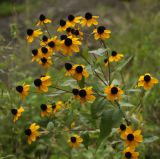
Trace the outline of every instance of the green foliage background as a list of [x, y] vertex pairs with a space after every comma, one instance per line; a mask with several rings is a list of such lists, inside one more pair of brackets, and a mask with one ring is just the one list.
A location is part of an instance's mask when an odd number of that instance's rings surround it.
[[[64, 5], [65, 0], [45, 0], [47, 1], [40, 0], [36, 1], [30, 0], [17, 1], [3, 0], [0, 3], [0, 17], [1, 21], [0, 40], [0, 86], [1, 90], [0, 105], [0, 120], [1, 124], [0, 129], [0, 159], [5, 158], [22, 159], [43, 158], [60, 159], [75, 158], [84, 158], [88, 159], [97, 158], [111, 158], [116, 159], [120, 158], [120, 152], [115, 149], [109, 144], [113, 137], [105, 139], [98, 149], [95, 155], [95, 149], [90, 147], [82, 152], [78, 150], [71, 151], [67, 144], [63, 142], [60, 135], [56, 134], [55, 135], [58, 139], [58, 144], [50, 141], [53, 134], [46, 135], [29, 147], [24, 136], [24, 130], [18, 129], [15, 127], [25, 127], [32, 121], [30, 120], [40, 123], [44, 128], [48, 122], [48, 121], [34, 114], [39, 108], [40, 103], [48, 101], [43, 95], [38, 98], [34, 95], [29, 96], [25, 103], [28, 107], [28, 114], [26, 113], [15, 126], [12, 122], [12, 117], [10, 111], [11, 107], [17, 107], [19, 100], [18, 95], [15, 94], [15, 86], [24, 82], [32, 83], [33, 79], [39, 75], [39, 72], [43, 73], [43, 70], [38, 66], [30, 62], [31, 56], [30, 47], [25, 40], [25, 34], [26, 28], [34, 26], [37, 20], [38, 16], [42, 13], [53, 19], [57, 23], [60, 18], [67, 17], [67, 15], [71, 13], [79, 15], [83, 15], [86, 11], [90, 11], [101, 17], [102, 22], [106, 23], [112, 31], [112, 37], [107, 43], [110, 48], [117, 50], [125, 54], [126, 58], [132, 56], [133, 56], [132, 60], [122, 69], [127, 87], [133, 87], [139, 75], [149, 72], [159, 79], [160, 79], [160, 53], [159, 43], [160, 39], [159, 35], [160, 29], [160, 4], [159, 0], [104, 0], [99, 1], [93, 0], [88, 1], [82, 0], [69, 0], [67, 4]], [[140, 149], [141, 154], [140, 159], [159, 159], [160, 151], [160, 142], [155, 136], [160, 136], [160, 118], [159, 114], [160, 110], [160, 102], [159, 95], [160, 86], [158, 86], [145, 95], [142, 112], [144, 120], [144, 133], [146, 138], [151, 137]], [[63, 61], [57, 65], [56, 61], [51, 73], [54, 81], [58, 82], [62, 77], [64, 70], [61, 66], [63, 66]], [[80, 122], [81, 123], [90, 122], [94, 125], [94, 120], [89, 118], [91, 113], [95, 119], [96, 117], [92, 106], [91, 111], [87, 112], [82, 109], [74, 113], [80, 113], [83, 117]], [[87, 145], [95, 142], [93, 141], [88, 141], [88, 135], [86, 131], [83, 135]], [[94, 50], [98, 45], [91, 42], [89, 45]], [[53, 129], [55, 122], [48, 124], [49, 129]], [[131, 99], [131, 101], [135, 106], [137, 102], [136, 98]], [[74, 112], [65, 112], [68, 116]], [[91, 134], [92, 140], [93, 139], [95, 134]], [[116, 78], [120, 76], [115, 73]], [[62, 69], [57, 72], [57, 68]], [[152, 144], [146, 144], [151, 142], [153, 140]], [[76, 56], [77, 61], [80, 60]], [[136, 97], [139, 97], [138, 92]], [[68, 120], [68, 125], [71, 123]], [[74, 107], [77, 109], [75, 103]]]

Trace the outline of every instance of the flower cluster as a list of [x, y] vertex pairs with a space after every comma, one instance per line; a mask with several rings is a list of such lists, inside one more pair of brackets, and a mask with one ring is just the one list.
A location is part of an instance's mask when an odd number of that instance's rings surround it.
[[[110, 38], [111, 32], [108, 28], [108, 26], [100, 25], [98, 20], [99, 16], [95, 16], [88, 12], [83, 16], [68, 15], [67, 20], [61, 19], [53, 36], [48, 29], [48, 24], [52, 24], [52, 20], [41, 14], [36, 25], [37, 29], [27, 29], [27, 34], [26, 38], [29, 44], [31, 44], [35, 41], [38, 41], [38, 46], [33, 45], [34, 49], [31, 50], [32, 54], [32, 59], [31, 61], [43, 66], [45, 74], [38, 77], [33, 80], [34, 88], [30, 85], [26, 84], [16, 86], [16, 90], [23, 101], [27, 96], [32, 93], [31, 89], [36, 89], [36, 94], [50, 94], [54, 93], [53, 89], [63, 92], [63, 94], [71, 95], [71, 99], [82, 105], [94, 103], [96, 99], [101, 98], [111, 105], [118, 108], [121, 112], [126, 125], [121, 123], [119, 130], [121, 138], [125, 141], [124, 159], [137, 159], [139, 154], [136, 150], [136, 148], [142, 140], [141, 130], [133, 130], [132, 125], [128, 117], [121, 107], [120, 100], [125, 100], [125, 96], [124, 83], [122, 82], [115, 84], [112, 72], [115, 65], [113, 64], [117, 64], [124, 58], [123, 54], [117, 51], [109, 49], [104, 40], [108, 40]], [[58, 93], [58, 100], [53, 102], [53, 98], [47, 103], [40, 103], [40, 117], [54, 117], [57, 112], [62, 112], [66, 109], [69, 109], [63, 95]], [[72, 79], [67, 89], [55, 83], [48, 71], [52, 64], [59, 60], [64, 62], [63, 64], [65, 71], [62, 78], [70, 78]], [[83, 46], [88, 35], [92, 36], [94, 41], [100, 43], [103, 47], [102, 55], [103, 59], [98, 57], [98, 54], [91, 54], [87, 53], [87, 55], [82, 54]], [[140, 76], [135, 87], [143, 87], [146, 91], [158, 83], [158, 79], [154, 78], [148, 72], [144, 75]], [[37, 123], [33, 123], [24, 131], [28, 139], [28, 143], [30, 144], [43, 134], [39, 131], [40, 127]], [[81, 131], [77, 134], [68, 134], [69, 137], [68, 142], [71, 147], [79, 147], [83, 141], [81, 135]], [[22, 106], [18, 109], [12, 108], [11, 112], [13, 115], [13, 121], [16, 122], [21, 116], [25, 109]], [[73, 57], [81, 57], [85, 63], [76, 62]], [[85, 30], [92, 30], [89, 34]], [[62, 130], [64, 130], [64, 126], [61, 126]], [[71, 85], [73, 80], [75, 84]], [[98, 84], [98, 88], [94, 87]], [[123, 81], [123, 76], [121, 73], [122, 79]], [[73, 53], [78, 53], [77, 55]]]
[[135, 151], [135, 149], [139, 144], [140, 143], [143, 141], [143, 138], [141, 134], [141, 130], [136, 130], [134, 131], [131, 126], [126, 126], [125, 124], [121, 124], [118, 130], [119, 130], [120, 134], [120, 137], [125, 141], [125, 145], [126, 147], [123, 152], [124, 152], [124, 159], [137, 159], [139, 155], [139, 153]]

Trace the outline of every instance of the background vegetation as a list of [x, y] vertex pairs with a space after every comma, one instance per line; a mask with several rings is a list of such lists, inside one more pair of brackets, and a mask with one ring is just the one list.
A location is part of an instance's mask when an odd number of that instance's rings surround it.
[[[0, 38], [0, 86], [1, 90], [0, 105], [0, 120], [1, 124], [0, 129], [0, 158], [14, 158], [12, 159], [22, 158], [29, 159], [38, 157], [56, 159], [60, 158], [66, 159], [66, 155], [61, 152], [69, 150], [67, 146], [59, 140], [60, 144], [56, 146], [49, 143], [51, 135], [45, 136], [36, 143], [30, 146], [29, 147], [24, 136], [24, 130], [16, 129], [12, 122], [12, 117], [10, 111], [11, 107], [17, 107], [19, 100], [18, 95], [15, 95], [15, 86], [18, 84], [22, 84], [22, 81], [31, 83], [35, 77], [39, 76], [39, 72], [42, 72], [41, 68], [35, 64], [31, 63], [31, 49], [25, 40], [25, 35], [27, 27], [33, 27], [41, 13], [45, 14], [52, 19], [57, 25], [59, 19], [66, 17], [70, 13], [78, 15], [82, 15], [88, 11], [100, 16], [102, 22], [109, 26], [112, 31], [112, 37], [107, 43], [109, 47], [120, 52], [124, 53], [126, 57], [133, 56], [133, 57], [129, 64], [123, 70], [126, 84], [131, 87], [136, 81], [139, 75], [149, 72], [159, 79], [160, 79], [160, 64], [160, 49], [159, 45], [160, 37], [160, 4], [159, 0], [92, 0], [88, 1], [84, 0], [69, 0], [66, 4], [66, 0], [22, 0], [13, 1], [9, 0], [0, 0], [0, 17], [1, 21]], [[160, 110], [160, 100], [159, 95], [160, 85], [156, 88], [152, 90], [154, 91], [145, 97], [143, 111], [144, 131], [146, 136], [160, 136], [160, 118], [159, 114]], [[25, 115], [18, 123], [17, 126], [27, 125], [31, 119], [44, 125], [48, 122], [45, 120], [41, 120], [38, 115], [34, 115], [40, 104], [46, 100], [43, 96], [38, 98], [34, 95], [30, 95], [27, 99], [25, 103], [28, 107], [30, 113]], [[145, 159], [159, 159], [160, 151], [160, 141], [159, 139], [150, 144], [146, 144], [142, 149], [142, 154], [140, 158]], [[61, 79], [62, 74], [58, 72], [63, 71], [63, 62], [55, 66], [62, 70], [53, 69], [50, 73], [52, 73], [55, 81]], [[91, 149], [88, 151], [86, 150], [85, 156], [80, 156], [80, 151], [73, 152], [76, 158], [79, 154], [79, 158], [93, 158], [93, 150]], [[103, 149], [101, 148], [96, 158], [101, 158], [101, 152]], [[116, 153], [109, 157], [115, 159], [116, 157]], [[88, 44], [94, 49], [94, 43]], [[133, 99], [132, 103], [136, 103], [136, 99]], [[110, 147], [108, 147], [106, 151], [110, 151]], [[51, 27], [50, 29], [55, 29]]]

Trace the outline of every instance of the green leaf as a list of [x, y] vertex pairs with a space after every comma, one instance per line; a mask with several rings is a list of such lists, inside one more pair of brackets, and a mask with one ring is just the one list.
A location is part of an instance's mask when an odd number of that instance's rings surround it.
[[49, 131], [53, 130], [54, 126], [54, 123], [53, 122], [49, 122], [47, 125], [47, 130]]
[[84, 88], [85, 86], [85, 78], [83, 76], [82, 80], [78, 81], [77, 82], [80, 88]]
[[137, 89], [133, 89], [125, 90], [128, 92], [141, 92], [141, 89], [139, 89], [135, 88]]
[[130, 104], [132, 103], [119, 102], [120, 106], [123, 107], [134, 107], [136, 105]]
[[122, 65], [118, 67], [116, 71], [121, 71], [133, 58], [133, 56], [132, 56], [128, 58]]
[[110, 109], [105, 111], [104, 111], [101, 117], [100, 130], [100, 140], [101, 140], [108, 136], [110, 133], [113, 127], [117, 125], [118, 124], [120, 124], [122, 116], [121, 111], [118, 109]]
[[144, 139], [144, 143], [151, 143], [159, 139], [159, 137], [157, 136], [151, 136], [153, 137], [149, 137]]
[[103, 52], [104, 54], [106, 50], [107, 52], [107, 50], [108, 49], [100, 48], [96, 50], [89, 51], [90, 54], [93, 54], [101, 56], [103, 55]]
[[96, 98], [96, 101], [95, 99], [94, 103], [91, 104], [91, 114], [93, 119], [96, 119], [101, 116], [102, 113], [104, 109], [106, 102], [107, 101], [103, 99], [105, 98]]
[[88, 149], [89, 141], [90, 141], [90, 137], [88, 132], [86, 132], [81, 135], [81, 136], [83, 139], [83, 143], [86, 149]]
[[112, 118], [114, 110], [113, 109], [109, 109], [111, 110], [104, 111], [101, 117], [100, 130], [100, 139], [102, 139], [109, 135], [110, 131], [111, 132], [113, 122], [112, 124]]

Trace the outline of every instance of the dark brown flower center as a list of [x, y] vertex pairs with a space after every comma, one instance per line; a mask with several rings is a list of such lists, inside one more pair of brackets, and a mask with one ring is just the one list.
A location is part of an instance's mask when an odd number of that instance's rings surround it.
[[79, 30], [75, 30], [74, 33], [74, 35], [78, 36], [79, 34]]
[[69, 15], [68, 18], [69, 21], [73, 21], [75, 17], [73, 15]]
[[66, 25], [66, 21], [62, 19], [60, 21], [60, 26], [62, 26], [62, 27]]
[[126, 125], [122, 124], [120, 126], [120, 130], [122, 131], [126, 130]]
[[147, 82], [148, 82], [152, 79], [151, 78], [149, 75], [145, 75], [144, 77], [144, 81]]
[[77, 74], [78, 73], [82, 73], [83, 71], [83, 67], [81, 66], [77, 66], [76, 69]]
[[126, 152], [125, 155], [126, 158], [129, 159], [132, 157], [132, 156], [131, 152]]
[[48, 49], [46, 47], [42, 47], [41, 49], [42, 53], [46, 54], [48, 51]]
[[78, 95], [79, 94], [79, 90], [77, 89], [73, 89], [72, 92], [74, 95]]
[[70, 33], [72, 29], [71, 27], [68, 27], [66, 30], [67, 33]]
[[70, 139], [72, 143], [75, 143], [76, 141], [76, 137], [71, 137]]
[[48, 41], [48, 37], [44, 35], [43, 36], [42, 38], [43, 42], [47, 42]]
[[117, 94], [118, 92], [118, 88], [116, 87], [112, 87], [111, 90], [112, 95], [113, 94]]
[[134, 140], [134, 135], [132, 134], [128, 134], [127, 136], [127, 140], [132, 141]]
[[72, 66], [70, 63], [65, 63], [65, 67], [67, 71], [71, 70]]
[[46, 18], [42, 13], [39, 18], [40, 21], [44, 21]]
[[112, 56], [116, 56], [117, 54], [117, 52], [116, 51], [112, 51], [111, 55], [112, 53]]
[[32, 52], [32, 53], [35, 57], [38, 53], [38, 50], [37, 49], [33, 49]]
[[79, 91], [79, 96], [83, 98], [87, 95], [87, 94], [86, 90], [83, 90], [83, 89]]
[[106, 58], [105, 60], [104, 58], [104, 63], [107, 63], [108, 62], [108, 58]]
[[34, 30], [32, 29], [27, 29], [27, 35], [30, 36], [33, 34]]
[[16, 115], [18, 111], [16, 110], [18, 109], [11, 109], [11, 113], [14, 115]]
[[42, 111], [45, 111], [47, 109], [47, 105], [45, 104], [41, 104], [40, 106]]
[[35, 79], [34, 82], [35, 86], [38, 87], [42, 85], [42, 83], [41, 79]]
[[67, 35], [61, 35], [60, 38], [61, 40], [65, 40], [67, 37]]
[[97, 32], [100, 34], [103, 34], [105, 29], [105, 27], [104, 26], [100, 26], [97, 28]]
[[85, 19], [88, 20], [92, 19], [92, 14], [89, 12], [88, 11], [85, 15]]
[[30, 136], [32, 132], [31, 133], [31, 129], [26, 129], [25, 131], [25, 135]]
[[75, 29], [72, 28], [71, 31], [72, 35], [73, 34], [75, 33]]
[[50, 41], [48, 44], [48, 46], [52, 48], [55, 47], [55, 42], [54, 41]]
[[52, 109], [54, 110], [56, 107], [56, 103], [52, 103]]
[[22, 93], [23, 91], [23, 86], [17, 86], [16, 89], [19, 93]]
[[70, 38], [66, 38], [65, 41], [65, 45], [67, 46], [71, 46], [72, 44], [72, 40]]
[[41, 61], [44, 65], [47, 61], [47, 60], [44, 56], [42, 59], [41, 57]]

